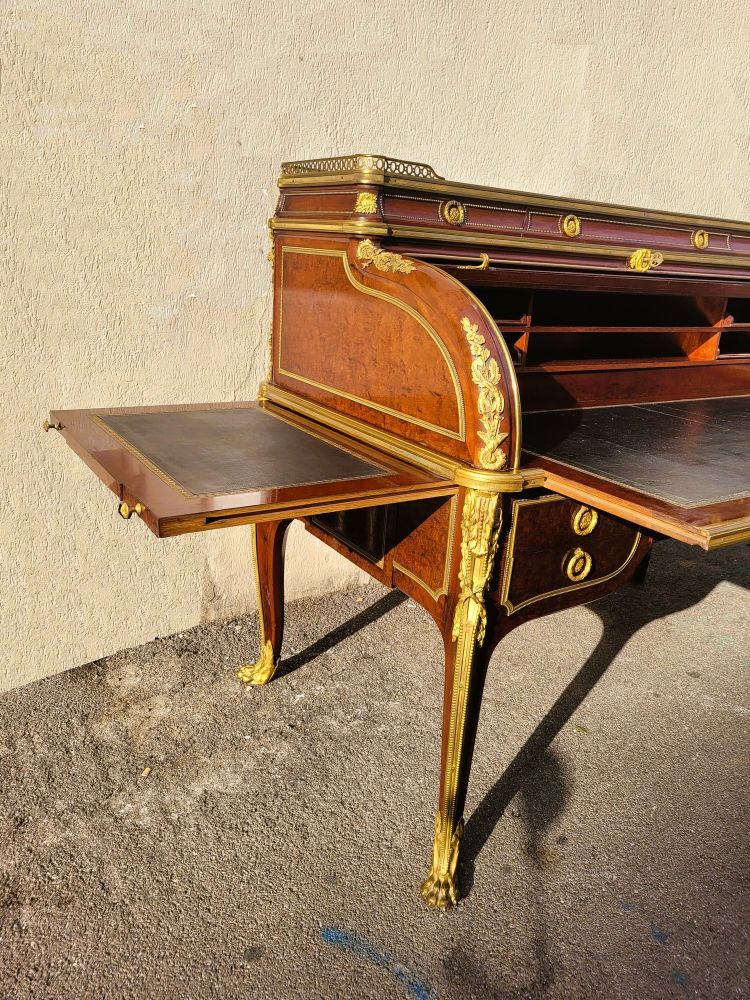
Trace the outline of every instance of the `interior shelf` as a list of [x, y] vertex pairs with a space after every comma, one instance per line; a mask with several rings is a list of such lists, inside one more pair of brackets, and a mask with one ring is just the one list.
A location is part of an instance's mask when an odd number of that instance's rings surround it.
[[705, 367], [731, 362], [734, 358], [718, 359], [714, 361], [706, 360], [693, 360], [689, 358], [669, 356], [665, 357], [630, 358], [623, 359], [601, 358], [590, 358], [560, 361], [556, 360], [527, 365], [522, 369], [526, 373], [542, 373], [569, 371], [601, 371], [633, 369], [666, 368], [684, 367], [689, 368]]
[[[722, 356], [743, 356], [750, 353], [750, 297], [682, 293], [654, 294], [648, 291], [631, 294], [621, 291], [514, 287], [505, 285], [490, 286], [483, 284], [472, 287], [495, 320], [517, 368], [534, 368], [553, 366], [589, 366], [590, 370], [627, 363], [665, 365], [681, 362], [713, 361]], [[462, 277], [470, 285], [475, 278]]]

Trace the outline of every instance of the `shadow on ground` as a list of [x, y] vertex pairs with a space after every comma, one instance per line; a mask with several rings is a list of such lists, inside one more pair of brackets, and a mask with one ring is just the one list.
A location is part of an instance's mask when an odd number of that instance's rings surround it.
[[447, 917], [425, 910], [417, 891], [428, 864], [438, 768], [442, 643], [431, 621], [411, 602], [374, 586], [290, 605], [282, 675], [264, 690], [241, 688], [232, 669], [258, 651], [255, 616], [198, 627], [0, 697], [0, 997], [4, 1000], [128, 997], [140, 1000], [266, 997], [597, 998], [729, 997], [746, 992], [748, 605], [748, 548], [705, 554], [671, 543], [657, 548], [645, 586], [521, 627], [498, 648], [489, 671], [462, 850], [461, 877], [466, 899]]

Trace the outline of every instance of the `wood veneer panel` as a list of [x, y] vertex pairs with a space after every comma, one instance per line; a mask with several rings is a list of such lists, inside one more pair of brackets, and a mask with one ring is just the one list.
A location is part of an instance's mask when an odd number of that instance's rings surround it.
[[383, 413], [388, 413], [458, 440], [463, 439], [463, 415], [457, 376], [452, 376], [446, 348], [435, 340], [417, 318], [375, 293], [380, 292], [347, 275], [351, 273], [345, 251], [312, 247], [286, 246], [281, 251], [282, 266], [277, 357], [281, 381], [290, 381], [304, 391], [315, 389], [331, 398], [340, 396]]

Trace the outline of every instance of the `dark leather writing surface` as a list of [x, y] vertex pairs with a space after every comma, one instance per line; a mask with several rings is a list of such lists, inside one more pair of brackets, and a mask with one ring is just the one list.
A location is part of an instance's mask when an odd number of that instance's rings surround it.
[[159, 412], [100, 415], [93, 418], [126, 448], [185, 496], [207, 496], [366, 478], [382, 475], [387, 471], [257, 408], [234, 408], [176, 410]]
[[523, 419], [523, 444], [525, 450], [683, 507], [708, 505], [750, 496], [750, 397], [743, 396], [649, 404], [629, 405], [526, 414]]

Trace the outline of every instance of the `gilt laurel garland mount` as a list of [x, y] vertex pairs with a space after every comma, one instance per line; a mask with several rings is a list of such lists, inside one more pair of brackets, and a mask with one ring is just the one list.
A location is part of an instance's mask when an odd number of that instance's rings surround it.
[[500, 380], [500, 372], [497, 362], [491, 355], [485, 344], [485, 338], [479, 333], [477, 324], [472, 324], [467, 317], [463, 317], [461, 323], [473, 358], [471, 368], [473, 382], [480, 387], [478, 406], [482, 429], [478, 431], [478, 436], [483, 443], [480, 455], [480, 461], [483, 467], [490, 470], [502, 469], [506, 465], [507, 457], [501, 446], [509, 434], [501, 430], [501, 421], [505, 406], [504, 397], [498, 387]]

